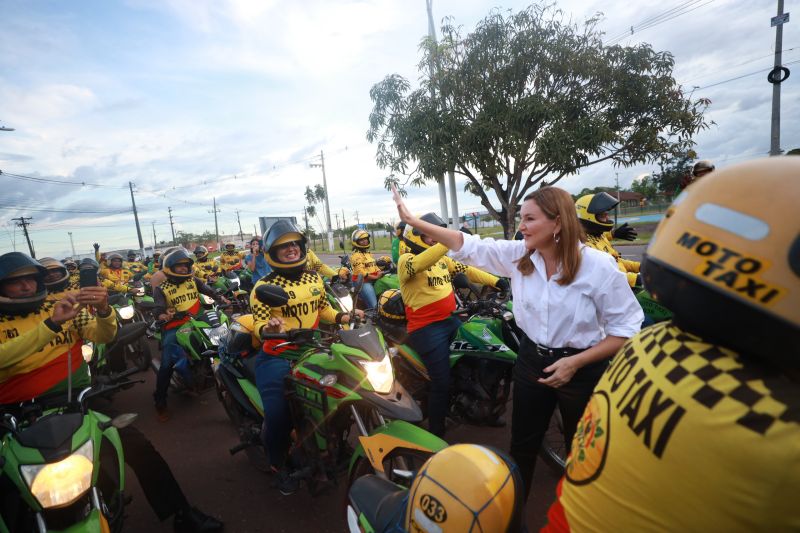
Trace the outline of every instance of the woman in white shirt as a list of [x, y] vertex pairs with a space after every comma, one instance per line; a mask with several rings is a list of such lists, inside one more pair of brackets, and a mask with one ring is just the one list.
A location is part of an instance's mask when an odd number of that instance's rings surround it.
[[525, 334], [521, 344], [514, 373], [511, 455], [520, 467], [526, 486], [526, 499], [530, 486], [537, 454], [554, 409], [558, 406], [563, 419], [566, 445], [569, 449], [578, 422], [597, 382], [611, 358], [629, 337], [637, 333], [643, 320], [643, 314], [625, 278], [609, 255], [584, 245], [585, 236], [576, 215], [574, 202], [568, 192], [556, 187], [544, 187], [526, 196], [521, 207], [521, 241], [484, 239], [427, 223], [412, 215], [397, 192], [392, 193], [402, 221], [449, 248], [455, 260], [510, 278], [517, 324]]

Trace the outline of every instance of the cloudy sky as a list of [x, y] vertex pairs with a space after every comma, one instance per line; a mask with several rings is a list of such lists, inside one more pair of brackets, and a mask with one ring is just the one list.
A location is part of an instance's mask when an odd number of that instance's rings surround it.
[[[145, 245], [169, 236], [168, 206], [172, 208], [176, 231], [213, 231], [212, 196], [217, 198], [220, 234], [238, 232], [237, 209], [244, 232], [252, 231], [258, 216], [302, 215], [304, 186], [321, 183], [321, 170], [308, 165], [324, 149], [332, 212], [352, 221], [391, 220], [395, 212], [382, 184], [387, 172], [375, 166], [375, 149], [365, 139], [371, 105], [368, 89], [388, 74], [397, 73], [416, 83], [420, 39], [428, 32], [425, 0], [304, 0], [293, 2], [266, 0], [49, 0], [2, 0], [0, 12], [0, 125], [16, 131], [0, 131], [0, 228], [0, 252], [28, 249], [12, 217], [33, 216], [31, 234], [38, 255], [68, 256], [70, 230], [78, 253], [89, 251], [96, 240], [106, 249], [137, 246], [127, 182], [133, 181]], [[675, 54], [675, 79], [712, 101], [707, 117], [717, 123], [696, 138], [700, 157], [712, 159], [721, 167], [768, 153], [772, 89], [765, 77], [773, 61], [775, 33], [769, 22], [776, 11], [776, 0], [632, 1], [561, 1], [558, 5], [578, 22], [599, 11], [606, 14], [600, 26], [609, 39], [675, 7], [690, 5], [692, 11], [626, 37], [621, 44], [644, 41]], [[798, 72], [782, 85], [782, 148], [800, 147], [800, 61], [800, 21], [800, 1], [786, 0], [786, 8], [794, 18], [784, 26], [784, 64]], [[530, 3], [516, 0], [434, 0], [434, 19], [452, 16], [467, 32], [494, 7], [518, 10]], [[615, 168], [598, 166], [559, 182], [567, 190], [613, 183]], [[410, 191], [411, 205], [419, 211], [437, 209], [439, 199], [434, 186]], [[618, 169], [623, 187], [653, 166]], [[481, 209], [476, 198], [462, 192], [458, 198], [461, 213]]]

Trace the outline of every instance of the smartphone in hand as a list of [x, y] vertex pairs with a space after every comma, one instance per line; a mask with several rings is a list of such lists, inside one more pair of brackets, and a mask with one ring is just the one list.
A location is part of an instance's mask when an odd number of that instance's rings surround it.
[[98, 285], [98, 270], [95, 268], [90, 266], [82, 265], [79, 272], [79, 285], [81, 288], [86, 287], [92, 287]]

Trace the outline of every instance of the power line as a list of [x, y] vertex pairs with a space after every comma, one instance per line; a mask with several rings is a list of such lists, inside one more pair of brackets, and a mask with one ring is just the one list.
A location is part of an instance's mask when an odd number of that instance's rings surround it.
[[[722, 69], [691, 78], [680, 83], [680, 85], [686, 85], [691, 82], [696, 80], [713, 76], [722, 72], [726, 72], [733, 69], [765, 58], [774, 56], [774, 52], [765, 55], [756, 57], [733, 65], [728, 66]], [[783, 54], [795, 50], [800, 50], [800, 46], [794, 46], [794, 47], [783, 50]]]
[[[705, 89], [713, 87], [733, 81], [747, 77], [757, 74], [766, 72], [772, 70], [772, 67], [768, 68], [764, 68], [747, 74], [745, 74], [725, 80], [701, 87], [697, 87], [697, 89]], [[786, 66], [798, 63], [800, 63], [800, 60], [797, 60], [783, 64], [783, 66]]]
[[41, 212], [64, 213], [87, 214], [105, 214], [109, 215], [118, 214], [124, 214], [132, 211], [129, 209], [111, 211], [113, 210], [96, 210], [74, 209], [61, 209], [49, 207], [31, 206], [16, 204], [0, 204], [0, 209], [11, 210], [25, 210]]
[[678, 5], [666, 11], [642, 21], [634, 25], [630, 26], [630, 29], [623, 32], [608, 40], [605, 44], [607, 46], [612, 46], [617, 44], [627, 37], [637, 32], [643, 31], [664, 23], [712, 3], [715, 0], [689, 0]]
[[49, 178], [34, 177], [23, 175], [4, 172], [0, 169], [0, 175], [6, 176], [13, 179], [61, 185], [66, 185], [99, 188], [124, 189], [128, 187], [120, 186], [115, 186], [93, 183], [89, 183], [81, 181], [57, 180]]

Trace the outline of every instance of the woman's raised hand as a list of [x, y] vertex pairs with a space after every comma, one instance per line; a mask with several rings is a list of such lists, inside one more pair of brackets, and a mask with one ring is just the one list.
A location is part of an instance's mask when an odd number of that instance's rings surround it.
[[392, 197], [397, 207], [398, 213], [401, 220], [407, 224], [411, 224], [415, 219], [415, 218], [408, 209], [402, 197], [393, 183], [391, 186]]

